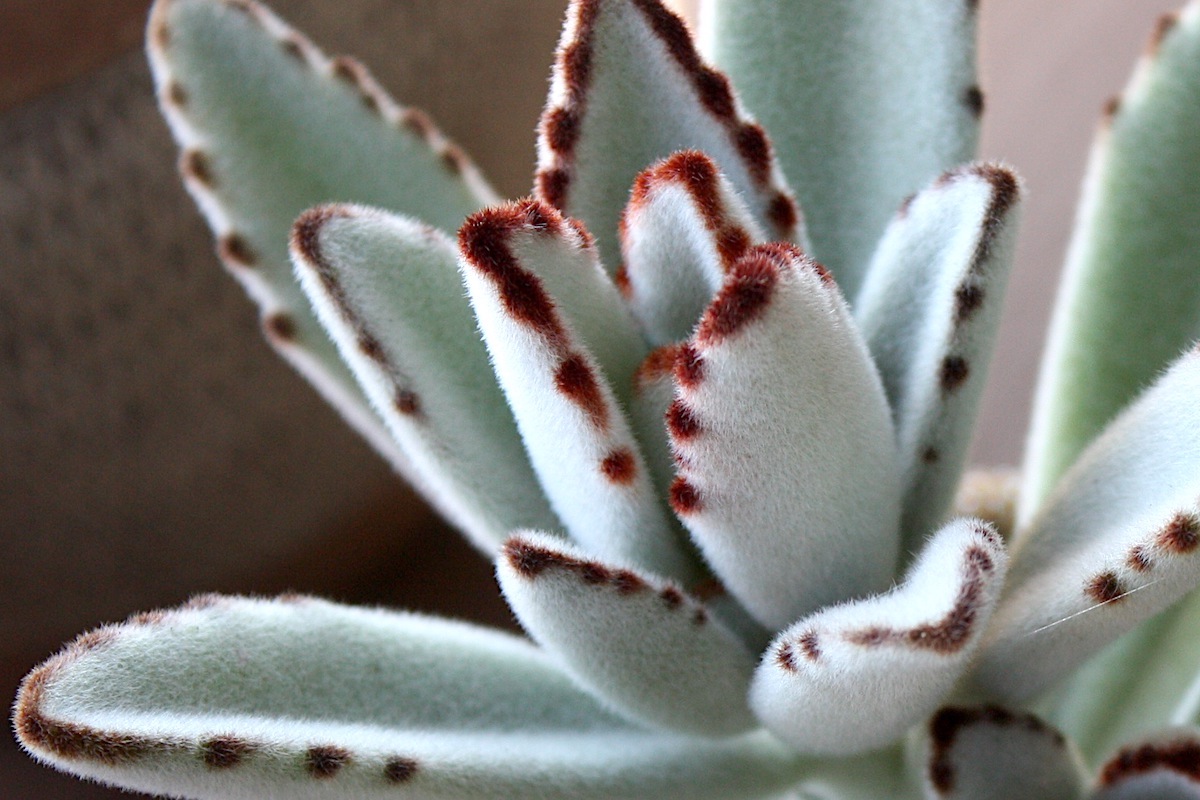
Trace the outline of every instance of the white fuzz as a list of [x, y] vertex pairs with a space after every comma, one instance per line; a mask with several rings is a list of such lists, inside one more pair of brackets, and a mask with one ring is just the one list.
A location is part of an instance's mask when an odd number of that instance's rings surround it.
[[968, 666], [1003, 585], [1007, 559], [1000, 538], [990, 526], [977, 520], [961, 519], [943, 528], [926, 545], [902, 586], [886, 594], [827, 608], [789, 627], [770, 645], [757, 671], [750, 695], [751, 707], [771, 731], [802, 752], [843, 755], [884, 746], [934, 710]]

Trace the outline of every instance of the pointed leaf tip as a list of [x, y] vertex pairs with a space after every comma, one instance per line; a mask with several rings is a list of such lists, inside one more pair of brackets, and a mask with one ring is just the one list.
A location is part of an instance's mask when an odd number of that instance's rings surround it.
[[656, 161], [686, 147], [708, 152], [744, 197], [756, 217], [775, 239], [802, 238], [799, 212], [779, 170], [766, 132], [744, 114], [728, 79], [699, 58], [686, 23], [656, 0], [574, 0], [568, 11], [546, 108], [539, 129], [539, 163], [536, 188], [539, 197], [585, 220], [598, 237], [606, 263], [616, 265], [618, 219], [636, 175]]
[[[546, 502], [492, 371], [461, 285], [455, 248], [446, 235], [420, 222], [374, 209], [332, 203], [301, 214], [292, 230], [291, 247], [296, 274], [314, 309], [368, 398], [409, 461], [420, 489], [489, 556], [514, 527], [533, 525], [556, 529], [559, 523]], [[506, 464], [506, 480], [497, 482], [494, 470], [497, 463]]]

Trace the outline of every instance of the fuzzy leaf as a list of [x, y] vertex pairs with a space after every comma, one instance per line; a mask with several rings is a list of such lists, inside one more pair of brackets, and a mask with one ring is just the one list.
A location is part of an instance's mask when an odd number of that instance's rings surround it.
[[618, 278], [623, 293], [651, 345], [667, 345], [687, 338], [706, 307], [719, 289], [729, 268], [750, 246], [765, 241], [765, 236], [736, 192], [711, 159], [697, 151], [682, 151], [639, 174], [620, 223], [623, 266]]
[[653, 163], [681, 149], [703, 150], [716, 162], [772, 239], [803, 241], [799, 212], [778, 168], [766, 132], [745, 115], [727, 78], [700, 60], [685, 23], [656, 0], [572, 0], [560, 43], [547, 104], [539, 127], [537, 190], [539, 198], [582, 220], [597, 237], [604, 262], [611, 271], [619, 264], [618, 222], [635, 177]]
[[1077, 743], [1088, 760], [1094, 762], [1112, 752], [1124, 743], [1149, 734], [1168, 725], [1192, 725], [1200, 723], [1200, 639], [1193, 634], [1200, 625], [1200, 594], [1193, 592], [1190, 596], [1156, 617], [1138, 626], [1082, 666], [1046, 704], [1052, 719]]
[[830, 268], [848, 298], [856, 297], [872, 253], [892, 213], [906, 195], [920, 190], [939, 174], [973, 157], [983, 97], [975, 83], [975, 2], [898, 3], [881, 0], [707, 0], [702, 9], [701, 35], [703, 48], [737, 85], [748, 108], [773, 134], [783, 169], [805, 209], [813, 255]]
[[1064, 736], [1035, 716], [992, 706], [942, 708], [930, 721], [924, 742], [925, 780], [926, 797], [930, 800], [1009, 800], [1016, 798], [1043, 800], [1078, 800], [1084, 792], [1083, 765], [1077, 753]]
[[1097, 787], [1090, 800], [1200, 800], [1200, 730], [1193, 727], [1163, 730], [1144, 740], [1124, 746], [1101, 768]]
[[1007, 564], [1003, 544], [993, 528], [977, 520], [962, 519], [949, 524], [930, 539], [902, 586], [886, 594], [827, 608], [790, 626], [772, 643], [756, 673], [750, 695], [752, 709], [772, 732], [802, 752], [842, 755], [882, 747], [935, 709], [969, 664], [1002, 587]]
[[776, 630], [823, 605], [884, 588], [891, 579], [896, 559], [899, 496], [892, 424], [880, 381], [835, 284], [820, 267], [790, 245], [776, 244], [753, 248], [731, 268], [723, 287], [674, 363], [677, 397], [667, 415], [680, 473], [672, 488], [672, 503], [713, 567], [731, 591], [759, 621]]
[[683, 593], [674, 583], [638, 571], [596, 560], [547, 536], [526, 532], [509, 539], [497, 563], [498, 577], [508, 603], [531, 636], [562, 660], [565, 669], [587, 690], [626, 717], [660, 728], [709, 736], [729, 736], [758, 727], [744, 699], [756, 660], [699, 601]]
[[1020, 520], [1028, 523], [1060, 477], [1097, 434], [1182, 350], [1200, 337], [1200, 203], [1200, 94], [1200, 3], [1192, 2], [1182, 14], [1164, 17], [1146, 55], [1122, 97], [1115, 101], [1094, 145], [1077, 227], [1071, 244], [1041, 372], [1027, 451]]
[[904, 494], [902, 525], [906, 551], [915, 550], [922, 539], [943, 522], [951, 506], [966, 458], [995, 338], [1011, 260], [1019, 186], [1015, 175], [1000, 165], [976, 164], [950, 171], [905, 204], [885, 232], [855, 306], [855, 315], [881, 374], [896, 423]]
[[625, 561], [689, 583], [700, 575], [700, 568], [677, 535], [655, 491], [614, 386], [629, 388], [645, 350], [614, 286], [596, 260], [596, 252], [590, 237], [579, 225], [543, 203], [531, 200], [505, 204], [470, 217], [460, 232], [461, 270], [496, 372], [549, 501], [574, 539], [601, 558]]
[[444, 234], [417, 221], [358, 206], [328, 205], [306, 212], [295, 225], [291, 252], [303, 288], [366, 395], [435, 499], [484, 552], [494, 553], [513, 529], [526, 526], [560, 527], [530, 466], [518, 432], [491, 369], [471, 311], [463, 294], [455, 244]]
[[610, 716], [525, 641], [486, 629], [413, 615], [351, 609], [305, 598], [264, 601], [209, 597], [173, 612], [157, 612], [85, 635], [26, 679], [17, 705], [17, 729], [34, 755], [65, 770], [140, 791], [218, 800], [273, 797], [334, 798], [418, 798], [438, 800], [622, 798], [761, 797], [779, 791], [796, 777], [797, 763], [780, 746], [762, 735], [712, 742], [647, 733]]
[[268, 341], [384, 455], [406, 474], [407, 464], [314, 316], [293, 275], [287, 248], [292, 222], [302, 211], [318, 203], [349, 198], [413, 215], [449, 231], [455, 229], [462, 217], [493, 199], [493, 193], [457, 148], [445, 140], [420, 112], [399, 108], [357, 62], [342, 58], [330, 60], [309, 41], [253, 0], [159, 0], [150, 16], [148, 49], [162, 109], [182, 150], [180, 163], [185, 183], [213, 229], [222, 261], [259, 305]]
[[1079, 459], [1027, 529], [1018, 535], [1010, 581], [984, 647], [978, 672], [983, 687], [1013, 701], [1036, 694], [1123, 633], [1169, 606], [1200, 583], [1200, 427], [1194, 399], [1200, 391], [1200, 350], [1193, 350], [1182, 358], [1111, 425]]

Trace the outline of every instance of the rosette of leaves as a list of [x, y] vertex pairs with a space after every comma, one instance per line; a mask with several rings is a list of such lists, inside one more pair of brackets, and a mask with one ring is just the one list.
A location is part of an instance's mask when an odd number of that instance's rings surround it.
[[[534, 197], [501, 204], [472, 163], [419, 112], [396, 105], [354, 60], [326, 57], [311, 42], [250, 0], [159, 0], [151, 16], [148, 45], [164, 112], [180, 144], [183, 178], [214, 229], [221, 259], [260, 304], [268, 339], [490, 558], [511, 608], [533, 641], [437, 618], [337, 606], [317, 599], [208, 597], [85, 634], [26, 678], [14, 713], [18, 737], [36, 758], [80, 775], [139, 790], [193, 798], [1077, 798], [1200, 798], [1200, 600], [1187, 597], [1200, 579], [1200, 353], [1195, 349], [1200, 301], [1200, 4], [1164, 21], [1127, 91], [1108, 111], [1096, 147], [1045, 365], [1016, 515], [959, 516], [954, 503], [1005, 285], [1022, 186], [1006, 166], [971, 162], [983, 99], [974, 76], [974, 2], [715, 0], [704, 7], [701, 56], [685, 24], [654, 0], [574, 0], [569, 8], [541, 126]], [[983, 511], [1011, 500], [999, 479], [984, 485]]]

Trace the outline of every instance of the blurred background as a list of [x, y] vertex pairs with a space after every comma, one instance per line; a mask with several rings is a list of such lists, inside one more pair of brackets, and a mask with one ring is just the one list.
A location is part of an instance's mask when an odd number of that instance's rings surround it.
[[[351, 602], [389, 604], [511, 625], [490, 578], [490, 566], [438, 520], [260, 340], [255, 309], [216, 261], [208, 231], [176, 179], [174, 146], [156, 110], [140, 42], [148, 0], [4, 0], [0, 16], [0, 697], [12, 697], [22, 675], [74, 634], [141, 609], [176, 604], [195, 592], [313, 592]], [[1175, 0], [984, 0], [981, 13], [982, 85], [987, 97], [982, 156], [1016, 165], [1028, 190], [1017, 262], [972, 458], [979, 464], [1018, 463], [1034, 374], [1088, 148], [1102, 104], [1121, 89], [1159, 14], [1176, 6]], [[534, 160], [533, 137], [565, 0], [343, 0], [274, 0], [273, 7], [330, 52], [358, 54], [400, 102], [425, 108], [473, 156], [503, 195], [527, 194]], [[15, 799], [126, 797], [33, 766], [8, 736], [0, 736], [0, 794]]]

